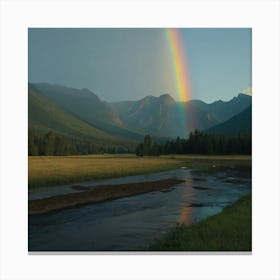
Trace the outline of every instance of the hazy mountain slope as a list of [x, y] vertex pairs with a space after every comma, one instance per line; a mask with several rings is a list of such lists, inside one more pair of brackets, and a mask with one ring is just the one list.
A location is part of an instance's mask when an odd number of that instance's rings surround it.
[[147, 132], [168, 137], [187, 137], [190, 131], [197, 129], [204, 130], [216, 125], [229, 119], [246, 108], [251, 104], [251, 97], [240, 93], [238, 96], [227, 102], [219, 101], [208, 104], [199, 100], [193, 100], [183, 103], [175, 102], [171, 96], [167, 94], [158, 97], [148, 96], [138, 101], [127, 101], [114, 103], [110, 103], [112, 108], [119, 116], [122, 122], [141, 129]]
[[114, 110], [118, 113], [121, 119], [124, 123], [144, 129], [146, 131], [151, 131], [158, 134], [168, 118], [169, 112], [168, 107], [175, 102], [170, 95], [165, 94], [159, 97], [147, 96], [139, 101], [121, 102], [114, 104], [113, 102], [111, 105]]
[[108, 106], [104, 103], [92, 92], [87, 89], [77, 89], [58, 85], [54, 85], [45, 83], [40, 83], [36, 84], [33, 84], [33, 87], [39, 91], [43, 95], [51, 99], [56, 103], [62, 107], [70, 111], [84, 120], [88, 122], [92, 122], [92, 120], [100, 121], [104, 122], [108, 122], [112, 124], [121, 124], [120, 120], [115, 112]]
[[[148, 96], [138, 101], [127, 101], [115, 103], [111, 103], [112, 108], [119, 114], [122, 122], [127, 123], [132, 126], [138, 127], [148, 132], [167, 137], [186, 137], [190, 130], [194, 130], [196, 128], [205, 129], [217, 124], [218, 122], [211, 114], [198, 107], [194, 106], [190, 103], [185, 103], [175, 102], [173, 98], [170, 95], [166, 94], [159, 97]], [[188, 132], [186, 128], [186, 123], [189, 130]]]
[[221, 134], [229, 136], [236, 136], [241, 133], [246, 133], [251, 134], [252, 126], [252, 106], [249, 106], [249, 107], [240, 113], [223, 123], [213, 127], [206, 131], [208, 133]]
[[188, 132], [193, 131], [196, 129], [203, 130], [218, 124], [219, 122], [212, 113], [194, 106], [190, 103], [189, 102], [185, 104], [184, 103], [186, 122], [187, 126], [189, 130]]
[[93, 93], [87, 89], [83, 89], [81, 90], [57, 85], [53, 85], [45, 83], [38, 83], [31, 86], [41, 94], [51, 100], [59, 106], [70, 112], [83, 121], [109, 134], [119, 137], [139, 140], [143, 138], [143, 133], [135, 128], [128, 127], [127, 124], [122, 123], [118, 115], [107, 103], [102, 101]]
[[29, 129], [33, 129], [40, 132], [47, 132], [51, 130], [61, 135], [68, 137], [72, 137], [90, 140], [107, 141], [114, 141], [119, 142], [120, 140], [111, 135], [100, 130], [82, 121], [53, 102], [47, 98], [36, 92], [34, 88], [29, 87], [28, 94], [28, 113]]
[[192, 100], [188, 102], [188, 103], [209, 113], [212, 114], [215, 119], [220, 122], [223, 122], [229, 119], [235, 115], [241, 112], [249, 106], [251, 105], [251, 100], [252, 100], [251, 96], [246, 95], [241, 93], [238, 93], [240, 94], [229, 101], [227, 101], [227, 102], [219, 100], [209, 104], [199, 100]]

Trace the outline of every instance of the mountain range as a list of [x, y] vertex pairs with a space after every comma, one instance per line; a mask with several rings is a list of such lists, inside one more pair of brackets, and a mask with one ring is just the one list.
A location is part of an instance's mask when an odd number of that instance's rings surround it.
[[[127, 101], [115, 103], [110, 103], [111, 108], [117, 113], [122, 122], [134, 127], [137, 127], [149, 133], [167, 137], [187, 137], [190, 131], [197, 129], [202, 130], [206, 130], [211, 127], [226, 121], [246, 109], [251, 103], [251, 97], [244, 94], [240, 94], [229, 101], [225, 102], [220, 100], [209, 104], [199, 100], [193, 100], [183, 103], [179, 102], [175, 102], [173, 98], [168, 94], [164, 94], [159, 97], [148, 96], [138, 101]], [[187, 123], [188, 130], [184, 129]]]
[[52, 131], [64, 137], [105, 143], [128, 143], [132, 145], [143, 139], [143, 135], [149, 133], [158, 141], [178, 137], [187, 137], [190, 132], [196, 129], [213, 133], [221, 133], [229, 135], [237, 134], [243, 131], [251, 131], [251, 96], [242, 93], [227, 102], [221, 100], [208, 104], [200, 100], [191, 100], [187, 102], [177, 102], [168, 94], [164, 94], [158, 97], [152, 96], [147, 96], [142, 99], [135, 101], [109, 102], [104, 101], [91, 91], [87, 89], [78, 89], [45, 83], [38, 83], [34, 84], [28, 83], [28, 111], [29, 129], [41, 133]]

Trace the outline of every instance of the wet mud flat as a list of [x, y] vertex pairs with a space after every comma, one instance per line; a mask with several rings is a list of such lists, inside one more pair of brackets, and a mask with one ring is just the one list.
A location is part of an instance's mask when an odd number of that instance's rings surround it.
[[61, 195], [40, 199], [32, 200], [28, 202], [28, 215], [34, 215], [43, 214], [63, 209], [68, 208], [94, 203], [103, 202], [103, 201], [112, 200], [129, 196], [156, 191], [169, 191], [175, 185], [184, 182], [184, 180], [172, 178], [158, 181], [144, 182], [124, 184], [114, 185], [105, 185], [95, 186], [94, 188], [82, 186], [71, 186], [77, 190], [81, 190], [81, 192]]

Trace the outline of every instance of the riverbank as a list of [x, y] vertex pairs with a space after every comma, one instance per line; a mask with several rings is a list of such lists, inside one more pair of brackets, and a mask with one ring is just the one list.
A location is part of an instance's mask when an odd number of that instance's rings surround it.
[[252, 203], [251, 194], [248, 194], [240, 199], [232, 205], [227, 207], [219, 214], [211, 216], [204, 220], [193, 224], [189, 226], [179, 224], [168, 233], [154, 241], [147, 249], [151, 251], [252, 251]]
[[32, 200], [28, 202], [28, 214], [30, 215], [43, 214], [67, 208], [85, 205], [88, 204], [106, 201], [144, 193], [156, 191], [167, 191], [171, 190], [171, 187], [185, 181], [177, 179], [168, 179], [166, 180], [155, 181], [149, 182], [143, 182], [126, 184], [114, 185], [107, 185], [95, 186], [94, 188], [82, 186], [73, 186], [74, 189], [81, 190], [81, 192], [62, 195], [46, 198], [42, 199]]
[[33, 188], [54, 185], [60, 185], [100, 179], [112, 178], [158, 172], [182, 167], [196, 169], [202, 172], [208, 173], [226, 170], [243, 170], [250, 175], [251, 169], [251, 156], [233, 155], [222, 156], [218, 155], [214, 156], [200, 155], [169, 155], [157, 157], [137, 157], [133, 155], [89, 155], [85, 156], [28, 156], [28, 182], [29, 188]]

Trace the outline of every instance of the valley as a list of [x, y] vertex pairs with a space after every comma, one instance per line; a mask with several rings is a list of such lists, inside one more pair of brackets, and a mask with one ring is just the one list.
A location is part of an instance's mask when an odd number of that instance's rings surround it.
[[[28, 27], [28, 81], [26, 92], [19, 91], [28, 97], [28, 156], [25, 143], [24, 157], [28, 164], [28, 199], [23, 205], [28, 205], [28, 234], [28, 249], [30, 254], [49, 252], [90, 252], [94, 254], [102, 252], [171, 251], [252, 251], [251, 203], [252, 179], [252, 116], [254, 111], [252, 99], [252, 28], [193, 28], [48, 28]], [[18, 185], [21, 189], [27, 184], [26, 180]], [[8, 132], [4, 138], [10, 140]]]

